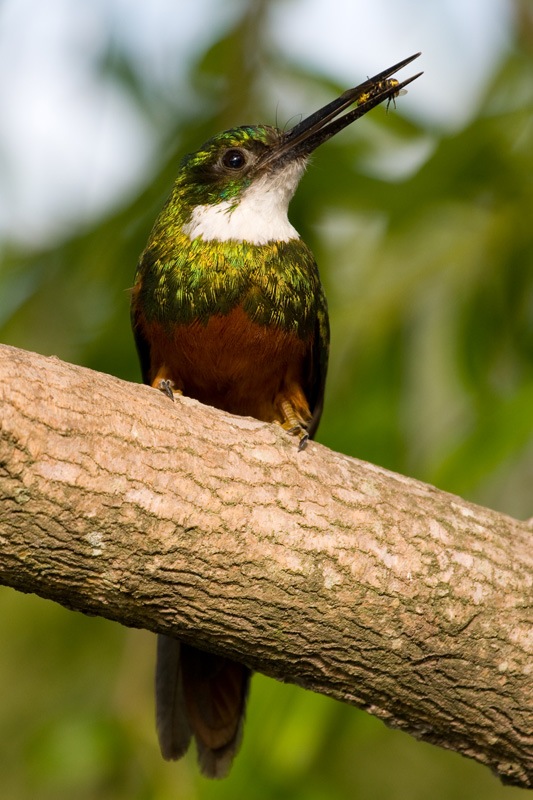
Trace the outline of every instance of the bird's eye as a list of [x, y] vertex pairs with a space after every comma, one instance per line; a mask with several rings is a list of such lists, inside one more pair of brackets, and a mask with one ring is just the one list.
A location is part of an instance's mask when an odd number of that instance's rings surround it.
[[229, 169], [234, 170], [239, 170], [244, 166], [246, 161], [245, 156], [242, 150], [236, 149], [230, 149], [225, 152], [223, 156], [222, 161], [223, 166]]

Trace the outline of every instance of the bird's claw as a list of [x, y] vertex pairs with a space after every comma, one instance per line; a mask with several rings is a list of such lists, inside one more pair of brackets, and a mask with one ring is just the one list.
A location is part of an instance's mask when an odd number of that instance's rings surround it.
[[163, 379], [159, 381], [158, 389], [162, 392], [174, 402], [174, 397], [173, 382], [168, 379]]
[[300, 437], [298, 446], [298, 450], [299, 452], [305, 449], [309, 440], [309, 434], [305, 431], [301, 430], [300, 433]]

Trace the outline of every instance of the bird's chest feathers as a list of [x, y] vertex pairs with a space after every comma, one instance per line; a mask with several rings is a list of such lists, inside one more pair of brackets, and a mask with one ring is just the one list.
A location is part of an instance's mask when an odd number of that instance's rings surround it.
[[187, 240], [169, 257], [162, 258], [149, 251], [145, 253], [138, 298], [147, 318], [169, 325], [189, 324], [194, 321], [206, 324], [212, 315], [226, 315], [239, 305], [253, 322], [263, 325], [278, 327], [305, 337], [313, 329], [322, 292], [314, 257], [300, 238], [259, 245], [232, 240], [222, 241]]

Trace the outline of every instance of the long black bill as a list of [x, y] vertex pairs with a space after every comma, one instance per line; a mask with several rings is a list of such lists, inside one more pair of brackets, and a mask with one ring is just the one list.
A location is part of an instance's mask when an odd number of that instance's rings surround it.
[[[291, 157], [308, 155], [321, 144], [384, 101], [393, 99], [409, 84], [424, 73], [420, 72], [401, 82], [390, 79], [392, 75], [420, 56], [420, 52], [407, 58], [367, 80], [359, 85], [346, 91], [342, 95], [297, 124], [285, 134], [280, 146], [271, 155], [276, 161], [290, 152]], [[338, 116], [353, 103], [357, 103], [356, 107], [344, 115]]]

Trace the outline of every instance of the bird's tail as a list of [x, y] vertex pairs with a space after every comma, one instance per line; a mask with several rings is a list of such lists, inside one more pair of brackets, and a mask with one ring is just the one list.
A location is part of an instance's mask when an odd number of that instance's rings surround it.
[[159, 635], [157, 649], [156, 680], [156, 723], [161, 752], [165, 759], [179, 759], [187, 751], [192, 735], [196, 741], [200, 769], [206, 777], [221, 778], [227, 774], [241, 742], [245, 707], [251, 673], [247, 667], [222, 657], [199, 650], [170, 637]]

